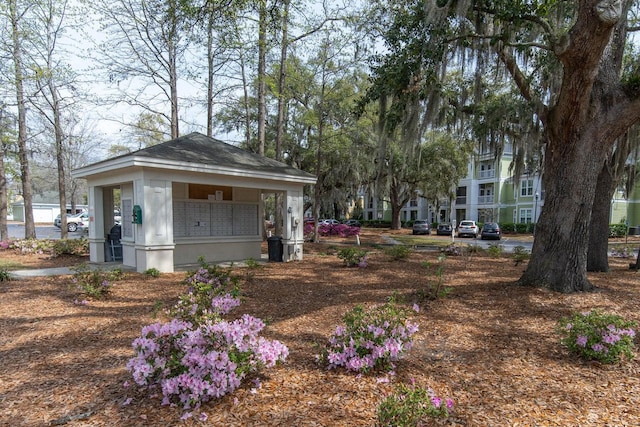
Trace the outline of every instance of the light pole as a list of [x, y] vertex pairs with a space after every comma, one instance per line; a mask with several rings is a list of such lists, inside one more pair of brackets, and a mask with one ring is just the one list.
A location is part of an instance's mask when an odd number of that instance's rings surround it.
[[533, 218], [534, 224], [533, 229], [533, 233], [535, 236], [535, 232], [537, 221], [537, 206], [539, 197], [539, 193], [536, 191], [535, 195], [534, 214]]

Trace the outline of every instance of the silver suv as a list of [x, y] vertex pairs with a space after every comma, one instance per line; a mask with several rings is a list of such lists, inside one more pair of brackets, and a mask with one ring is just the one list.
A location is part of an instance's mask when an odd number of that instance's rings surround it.
[[475, 221], [469, 220], [464, 220], [459, 223], [458, 230], [458, 237], [468, 236], [472, 237], [476, 239], [479, 233], [479, 228]]

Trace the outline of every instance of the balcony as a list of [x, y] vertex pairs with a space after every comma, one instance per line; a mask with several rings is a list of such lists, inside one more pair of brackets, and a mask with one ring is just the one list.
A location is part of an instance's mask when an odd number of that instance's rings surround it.
[[493, 169], [489, 169], [491, 170], [482, 170], [478, 171], [478, 179], [488, 179], [495, 178], [495, 170]]
[[483, 196], [479, 196], [478, 199], [478, 203], [479, 205], [486, 204], [493, 204], [494, 202], [494, 195], [485, 195]]

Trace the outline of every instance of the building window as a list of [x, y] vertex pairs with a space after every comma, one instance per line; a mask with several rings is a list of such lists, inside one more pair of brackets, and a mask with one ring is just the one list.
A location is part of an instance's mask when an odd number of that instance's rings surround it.
[[458, 187], [456, 193], [456, 203], [459, 204], [466, 204], [467, 187]]
[[520, 195], [523, 196], [533, 196], [533, 179], [523, 179], [525, 180], [521, 180], [520, 187]]
[[533, 213], [533, 209], [529, 208], [524, 208], [526, 209], [520, 209], [520, 216], [519, 223], [532, 223]]
[[409, 203], [409, 207], [416, 207], [418, 206], [418, 202], [417, 199], [411, 199]]
[[479, 191], [478, 204], [490, 204], [494, 202], [494, 184], [479, 184]]
[[479, 179], [494, 178], [495, 176], [494, 164], [489, 162], [484, 162], [480, 164]]

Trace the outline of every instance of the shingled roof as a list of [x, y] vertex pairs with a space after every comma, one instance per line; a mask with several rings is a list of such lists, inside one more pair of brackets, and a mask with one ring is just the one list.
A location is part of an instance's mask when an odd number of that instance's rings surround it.
[[257, 175], [281, 175], [298, 178], [306, 182], [315, 181], [315, 176], [306, 172], [269, 158], [255, 154], [213, 138], [196, 132], [156, 145], [80, 168], [73, 172], [75, 176], [84, 177], [100, 172], [130, 166], [164, 167], [169, 169], [189, 167], [195, 169], [215, 170], [219, 172], [242, 171], [253, 173]]

